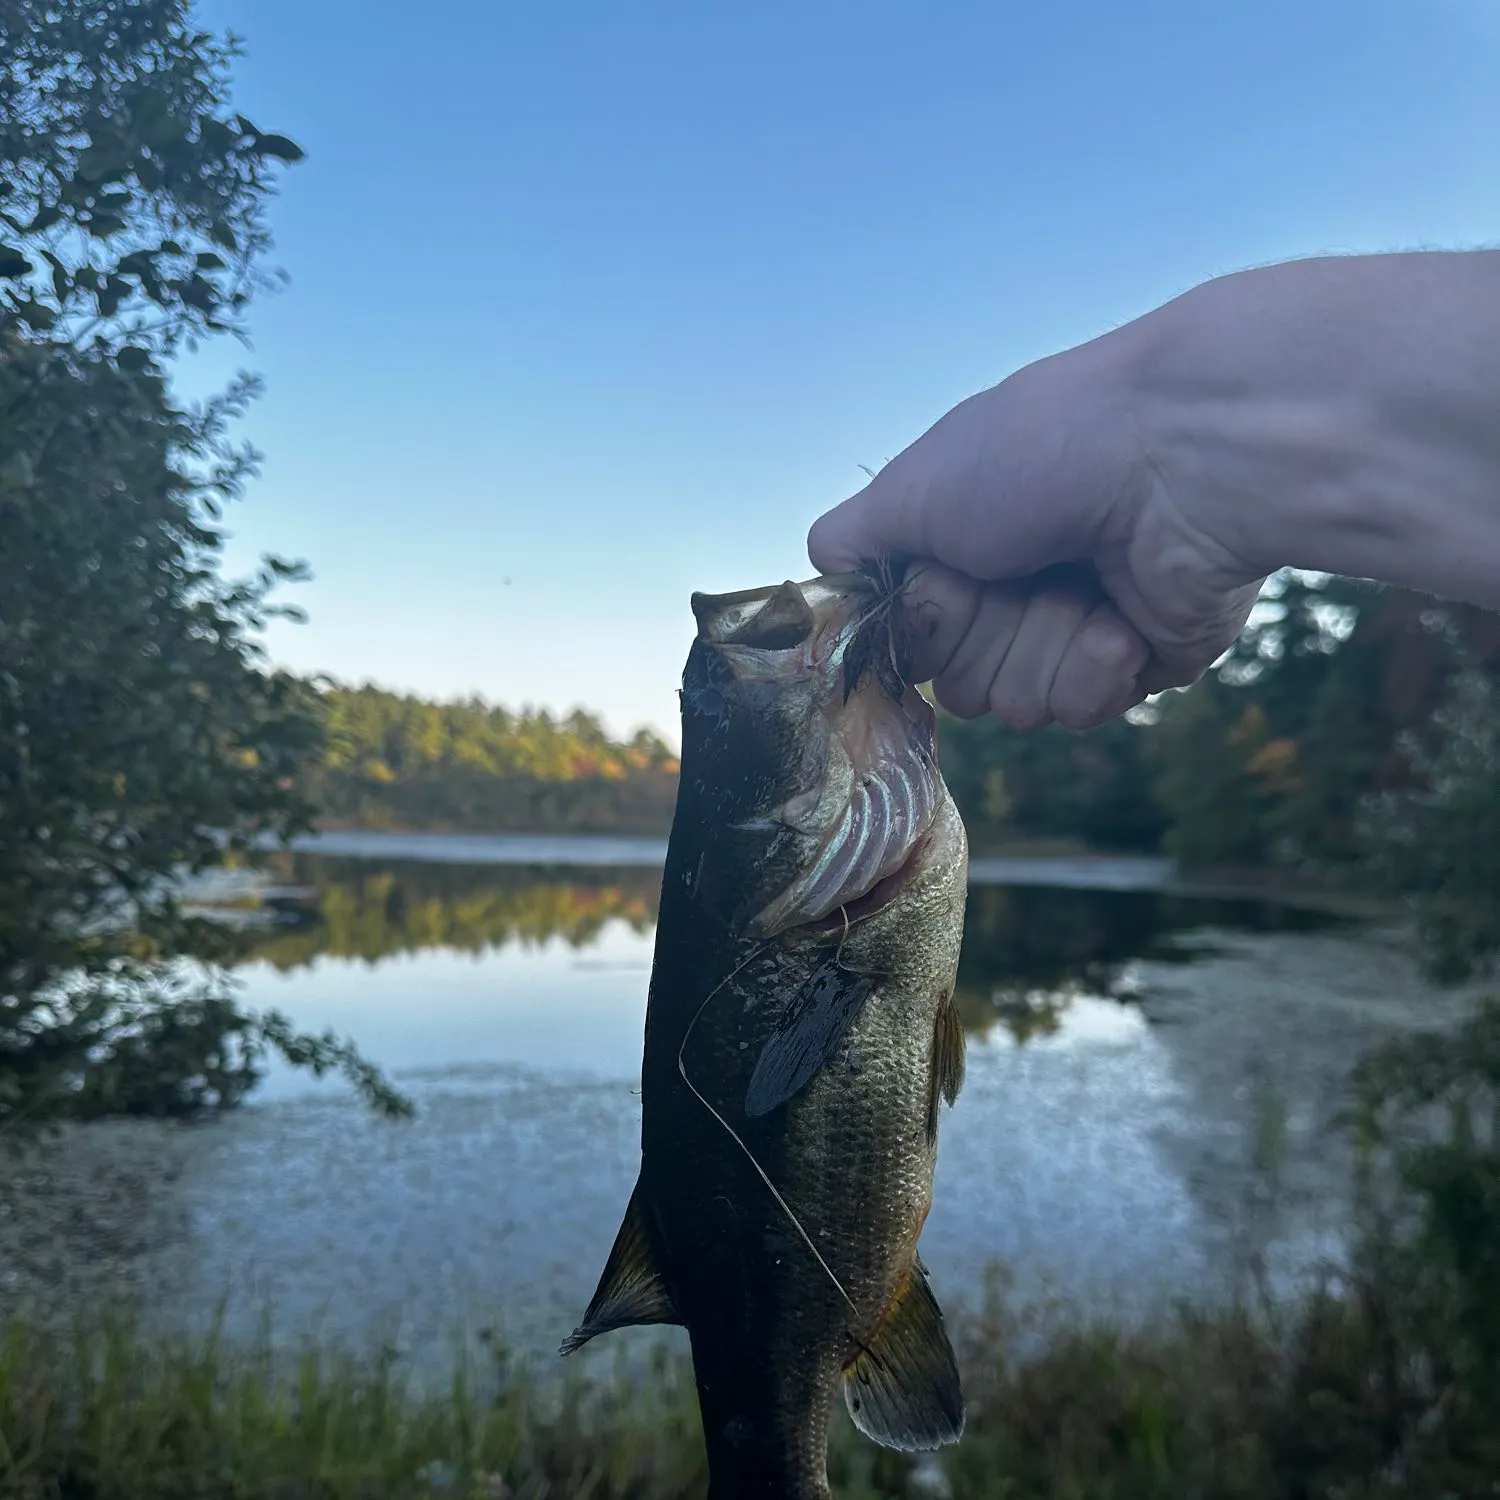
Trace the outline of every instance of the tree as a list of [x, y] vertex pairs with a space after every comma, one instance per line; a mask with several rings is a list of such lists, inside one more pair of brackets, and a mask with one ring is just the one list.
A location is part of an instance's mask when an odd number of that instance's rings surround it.
[[1412, 899], [1429, 968], [1440, 979], [1455, 980], [1493, 969], [1500, 952], [1500, 731], [1500, 691], [1492, 672], [1471, 664], [1453, 676], [1446, 701], [1434, 717], [1431, 743], [1412, 733], [1402, 743], [1419, 777], [1415, 785], [1371, 800], [1366, 830], [1370, 848], [1390, 888]]
[[305, 827], [310, 810], [295, 789], [297, 772], [317, 741], [307, 688], [266, 668], [258, 638], [277, 583], [298, 570], [274, 558], [244, 583], [220, 577], [218, 517], [255, 467], [255, 454], [228, 442], [228, 424], [255, 391], [248, 378], [194, 411], [174, 400], [166, 374], [176, 350], [208, 335], [240, 330], [270, 242], [263, 218], [279, 164], [300, 158], [300, 148], [228, 111], [229, 66], [236, 49], [197, 30], [184, 0], [0, 0], [0, 610], [0, 1118], [33, 1120], [60, 1111], [182, 1113], [235, 1102], [255, 1081], [267, 1047], [318, 1071], [340, 1067], [368, 1097], [395, 1111], [405, 1106], [374, 1070], [335, 1037], [299, 1037], [282, 1016], [247, 1016], [235, 1006], [217, 967], [189, 977], [181, 961], [222, 959], [227, 940], [180, 912], [177, 879], [259, 839]]
[[1264, 773], [1270, 769], [1278, 778], [1286, 773], [1279, 746], [1269, 736], [1265, 713], [1249, 695], [1212, 677], [1165, 701], [1155, 742], [1160, 769], [1158, 796], [1171, 821], [1164, 843], [1167, 852], [1187, 866], [1248, 865], [1265, 861], [1271, 855]]
[[317, 702], [326, 730], [326, 750], [306, 767], [303, 786], [329, 817], [363, 825], [524, 832], [666, 832], [671, 822], [678, 764], [666, 745], [646, 729], [624, 742], [613, 741], [597, 718], [577, 709], [559, 723], [537, 710], [511, 714], [478, 700], [438, 703], [365, 685], [354, 689], [326, 681], [318, 686]]
[[1055, 727], [1028, 734], [1010, 732], [991, 718], [964, 721], [942, 714], [939, 735], [941, 763], [947, 783], [978, 847], [1012, 838], [1074, 839], [1109, 848], [1154, 848], [1161, 834], [1162, 816], [1155, 802], [1142, 750], [1143, 736], [1136, 725], [1119, 720], [1078, 735]]

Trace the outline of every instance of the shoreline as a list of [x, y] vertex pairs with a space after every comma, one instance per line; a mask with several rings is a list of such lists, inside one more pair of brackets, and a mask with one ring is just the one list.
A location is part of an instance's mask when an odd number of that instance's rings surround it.
[[[1400, 902], [1372, 894], [1349, 882], [1338, 882], [1272, 866], [1182, 868], [1167, 856], [1141, 851], [1112, 851], [1060, 839], [977, 843], [970, 850], [970, 886], [1040, 886], [1063, 889], [1156, 893], [1175, 897], [1266, 902], [1361, 920], [1388, 921], [1401, 918]], [[266, 852], [360, 858], [567, 868], [659, 868], [666, 856], [667, 834], [457, 830], [383, 827], [325, 821], [287, 846], [266, 846]]]

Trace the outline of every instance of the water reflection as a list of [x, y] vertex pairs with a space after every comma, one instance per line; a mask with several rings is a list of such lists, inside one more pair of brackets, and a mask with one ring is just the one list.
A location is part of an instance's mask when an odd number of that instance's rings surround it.
[[1318, 930], [1336, 920], [1325, 913], [1250, 900], [1210, 899], [1147, 891], [1099, 891], [1034, 887], [975, 886], [970, 889], [956, 997], [967, 1031], [984, 1036], [1000, 1024], [1019, 1042], [1056, 1032], [1061, 1018], [1080, 994], [1118, 994], [1121, 969], [1133, 959], [1185, 962], [1207, 950], [1202, 944], [1185, 951], [1172, 940], [1189, 928], [1268, 932]]
[[[640, 939], [649, 936], [657, 920], [660, 876], [655, 869], [534, 868], [335, 857], [305, 854], [280, 855], [270, 864], [278, 904], [290, 922], [251, 937], [248, 957], [285, 975], [327, 959], [357, 960], [367, 965], [417, 953], [481, 955], [560, 944], [580, 954], [595, 949], [613, 922]], [[1330, 923], [1328, 915], [1251, 900], [1206, 899], [1146, 891], [1101, 891], [978, 885], [970, 888], [957, 994], [966, 1029], [982, 1037], [1001, 1025], [1019, 1042], [1055, 1032], [1061, 1017], [1080, 993], [1113, 993], [1121, 966], [1133, 958], [1187, 959], [1170, 940], [1187, 928], [1304, 932]]]
[[[276, 857], [260, 899], [292, 920], [246, 933], [245, 1000], [282, 1009], [300, 1026], [351, 1036], [413, 1094], [418, 1118], [397, 1128], [369, 1117], [331, 1084], [276, 1070], [250, 1106], [216, 1128], [185, 1136], [173, 1207], [185, 1227], [166, 1257], [143, 1269], [139, 1280], [179, 1316], [208, 1317], [223, 1295], [238, 1298], [250, 1330], [264, 1294], [291, 1330], [315, 1327], [361, 1339], [399, 1325], [411, 1349], [442, 1355], [452, 1319], [470, 1312], [536, 1353], [550, 1353], [592, 1291], [639, 1165], [639, 1065], [659, 880], [657, 871], [296, 854]], [[1222, 930], [1308, 929], [1321, 919], [1256, 903], [1199, 900], [1142, 892], [978, 886], [971, 890], [958, 996], [972, 1038], [964, 1097], [944, 1122], [935, 1202], [923, 1250], [955, 1318], [997, 1256], [1008, 1263], [1021, 1296], [1055, 1292], [1090, 1308], [1137, 1306], [1214, 1282], [1238, 1238], [1239, 1204], [1252, 1201], [1251, 1132], [1236, 1090], [1262, 1060], [1294, 1102], [1328, 1092], [1308, 1056], [1345, 1056], [1348, 1024], [1326, 973], [1367, 995], [1373, 975], [1349, 968], [1346, 949], [1319, 971], [1294, 942], [1235, 972], [1233, 947], [1266, 948]], [[1158, 1015], [1166, 994], [1175, 1024], [1159, 1026], [1121, 996], [1133, 960]], [[1228, 956], [1185, 969], [1181, 933], [1207, 927]]]
[[554, 871], [413, 861], [386, 862], [307, 855], [282, 856], [270, 866], [284, 893], [278, 902], [296, 924], [253, 941], [253, 957], [285, 972], [307, 966], [321, 958], [361, 959], [369, 963], [426, 950], [443, 950], [476, 956], [510, 947], [535, 948], [556, 940], [581, 951], [595, 944], [608, 924], [618, 920], [639, 935], [651, 931], [658, 913], [659, 873], [650, 869]]

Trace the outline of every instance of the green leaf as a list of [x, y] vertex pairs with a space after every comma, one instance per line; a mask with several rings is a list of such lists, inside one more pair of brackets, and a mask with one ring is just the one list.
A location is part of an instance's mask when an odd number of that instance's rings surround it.
[[120, 275], [113, 275], [108, 278], [104, 287], [98, 294], [97, 301], [100, 315], [107, 318], [115, 316], [123, 302], [129, 297], [133, 289], [130, 281]]
[[20, 250], [10, 246], [0, 245], [0, 278], [8, 279], [22, 277], [28, 274], [32, 269], [32, 263]]
[[304, 159], [305, 153], [303, 149], [287, 137], [279, 134], [265, 134], [255, 138], [250, 149], [257, 154], [271, 157], [289, 163], [294, 163]]
[[200, 140], [209, 151], [220, 154], [227, 153], [239, 143], [240, 133], [236, 129], [213, 117], [205, 115], [198, 121]]
[[219, 302], [217, 288], [196, 274], [185, 283], [179, 283], [179, 293], [184, 303], [201, 311], [210, 312]]
[[48, 331], [55, 325], [58, 315], [55, 310], [42, 303], [31, 301], [17, 307], [17, 315], [32, 329], [39, 332]]

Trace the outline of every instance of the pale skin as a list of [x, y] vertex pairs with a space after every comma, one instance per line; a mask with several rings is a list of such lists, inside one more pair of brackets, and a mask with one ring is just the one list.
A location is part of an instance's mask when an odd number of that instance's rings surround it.
[[882, 469], [864, 490], [816, 521], [808, 541], [814, 566], [831, 573], [884, 557], [915, 559], [906, 607], [919, 642], [917, 667], [947, 709], [965, 718], [991, 713], [1011, 728], [1090, 727], [1123, 713], [1151, 692], [1196, 681], [1240, 632], [1265, 576], [1285, 566], [1377, 580], [1500, 609], [1500, 250], [1315, 258], [1218, 278], [1089, 343], [1029, 366], [958, 406]]

